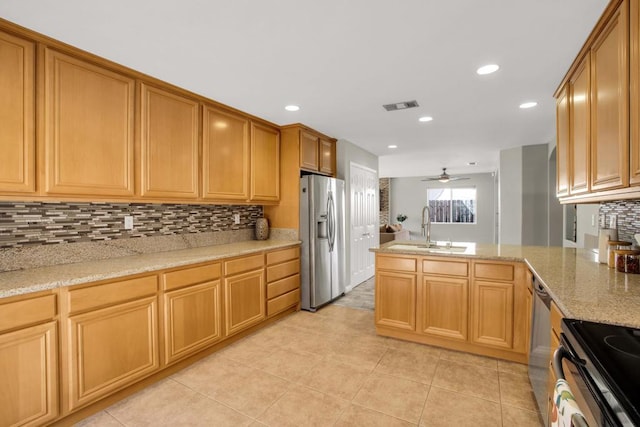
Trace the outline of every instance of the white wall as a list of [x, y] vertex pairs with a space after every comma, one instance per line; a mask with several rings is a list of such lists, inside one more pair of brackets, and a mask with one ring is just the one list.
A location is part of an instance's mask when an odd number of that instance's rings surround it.
[[393, 223], [397, 222], [396, 217], [400, 212], [408, 216], [402, 227], [410, 231], [412, 239], [418, 240], [424, 238], [421, 234], [421, 213], [423, 208], [427, 203], [427, 188], [458, 187], [475, 187], [477, 191], [477, 224], [433, 224], [431, 228], [431, 240], [449, 240], [463, 242], [494, 243], [495, 205], [495, 190], [493, 174], [489, 173], [481, 174], [464, 174], [471, 179], [444, 184], [433, 182], [423, 182], [420, 177], [400, 178], [391, 178], [390, 203], [391, 214], [390, 218]]
[[598, 234], [599, 204], [580, 204], [576, 206], [576, 243], [565, 239], [564, 238], [566, 230], [563, 229], [563, 246], [568, 247], [589, 248], [593, 248], [597, 247], [596, 243]]

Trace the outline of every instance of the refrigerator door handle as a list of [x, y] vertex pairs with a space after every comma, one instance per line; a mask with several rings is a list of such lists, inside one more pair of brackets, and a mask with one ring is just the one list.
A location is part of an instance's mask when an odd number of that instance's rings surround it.
[[327, 220], [328, 224], [329, 252], [333, 252], [335, 240], [335, 208], [334, 203], [333, 196], [331, 191], [329, 191], [328, 196], [327, 206], [328, 216]]

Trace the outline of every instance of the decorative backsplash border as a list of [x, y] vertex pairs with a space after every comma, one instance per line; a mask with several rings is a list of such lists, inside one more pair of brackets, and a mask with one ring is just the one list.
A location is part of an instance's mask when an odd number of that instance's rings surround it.
[[599, 217], [605, 216], [607, 225], [611, 215], [616, 215], [617, 219], [618, 239], [623, 240], [630, 241], [637, 244], [634, 238], [634, 234], [640, 233], [640, 200], [623, 200], [619, 201], [605, 202], [600, 204], [599, 211]]
[[[256, 219], [263, 216], [262, 205], [198, 205], [168, 204], [73, 202], [0, 202], [0, 248], [16, 248], [77, 242], [91, 242], [117, 239], [240, 230], [254, 228]], [[132, 216], [134, 223], [133, 230], [124, 230], [124, 216]], [[240, 214], [240, 224], [234, 224], [233, 214]]]

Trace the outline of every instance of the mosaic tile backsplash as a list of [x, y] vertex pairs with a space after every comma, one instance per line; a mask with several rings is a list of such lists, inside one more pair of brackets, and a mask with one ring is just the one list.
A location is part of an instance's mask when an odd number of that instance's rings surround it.
[[600, 217], [606, 216], [606, 224], [608, 224], [611, 215], [617, 215], [617, 222], [618, 236], [620, 240], [630, 241], [637, 245], [637, 243], [634, 238], [634, 234], [640, 233], [640, 200], [623, 200], [619, 201], [605, 202], [600, 204], [599, 213]]
[[[120, 239], [251, 229], [255, 227], [256, 219], [263, 216], [262, 206], [254, 205], [193, 205], [171, 204], [117, 203], [81, 203], [69, 202], [53, 203], [31, 202], [0, 202], [0, 248], [17, 248], [75, 242], [91, 242]], [[134, 223], [133, 230], [124, 230], [124, 216], [132, 216]], [[240, 224], [234, 224], [233, 214], [240, 214]]]

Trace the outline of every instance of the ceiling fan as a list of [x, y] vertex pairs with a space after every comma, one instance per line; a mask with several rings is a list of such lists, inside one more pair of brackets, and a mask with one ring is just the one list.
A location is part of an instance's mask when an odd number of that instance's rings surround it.
[[442, 174], [436, 177], [429, 177], [422, 180], [420, 181], [437, 181], [443, 183], [447, 183], [451, 181], [463, 180], [470, 179], [467, 177], [455, 177], [451, 176], [446, 173], [446, 168], [443, 168], [443, 170]]

